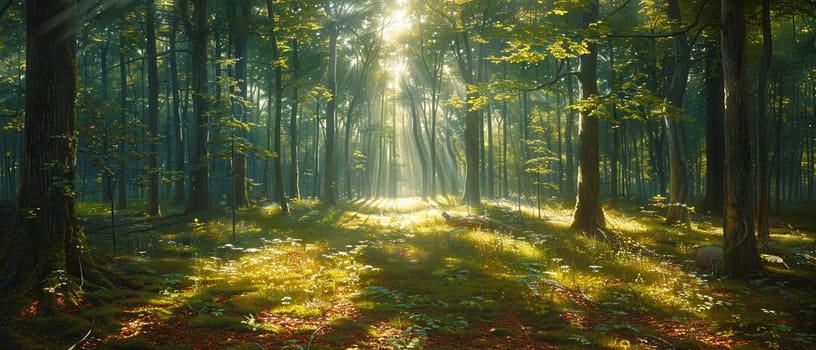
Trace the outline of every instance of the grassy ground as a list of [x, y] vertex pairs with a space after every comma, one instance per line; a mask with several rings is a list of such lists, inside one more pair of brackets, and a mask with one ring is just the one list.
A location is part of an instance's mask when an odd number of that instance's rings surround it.
[[[65, 348], [77, 343], [77, 349], [403, 349], [526, 349], [568, 348], [651, 349], [744, 348], [801, 349], [816, 347], [816, 246], [813, 233], [796, 227], [798, 221], [776, 222], [766, 253], [781, 257], [785, 263], [769, 263], [765, 272], [747, 280], [726, 281], [695, 273], [691, 261], [697, 247], [720, 243], [720, 229], [707, 218], [696, 216], [688, 227], [667, 227], [659, 219], [660, 208], [631, 208], [621, 211], [607, 210], [609, 226], [605, 236], [591, 238], [568, 229], [572, 211], [558, 207], [516, 210], [513, 203], [487, 203], [480, 211], [452, 205], [442, 198], [433, 205], [416, 199], [359, 201], [326, 208], [316, 201], [293, 201], [293, 215], [284, 217], [272, 206], [238, 210], [234, 226], [229, 211], [215, 210], [196, 216], [181, 216], [170, 206], [160, 219], [145, 219], [130, 211], [117, 216], [117, 258], [106, 258], [110, 276], [128, 288], [82, 291], [82, 310], [49, 317], [33, 317], [24, 297], [3, 301], [1, 338], [13, 348]], [[91, 243], [101, 256], [112, 256], [113, 246], [109, 216], [105, 205], [83, 204], [80, 211]], [[483, 214], [512, 228], [495, 231], [448, 226], [440, 214], [445, 211], [453, 215]]]

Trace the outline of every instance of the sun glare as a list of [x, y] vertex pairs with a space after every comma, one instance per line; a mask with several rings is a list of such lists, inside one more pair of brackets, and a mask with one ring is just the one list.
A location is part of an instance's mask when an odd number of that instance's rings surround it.
[[397, 40], [401, 34], [405, 33], [411, 29], [411, 23], [409, 19], [405, 0], [397, 0], [395, 3], [395, 7], [387, 15], [384, 21], [383, 36], [386, 42], [393, 42]]

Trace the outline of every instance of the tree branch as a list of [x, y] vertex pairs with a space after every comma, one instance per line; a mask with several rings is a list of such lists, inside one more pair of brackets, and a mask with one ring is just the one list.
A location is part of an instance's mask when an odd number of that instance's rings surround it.
[[661, 34], [610, 34], [606, 37], [613, 38], [648, 38], [653, 39], [664, 38], [668, 38], [688, 33], [700, 24], [701, 15], [704, 8], [708, 0], [703, 0], [699, 7], [697, 9], [694, 23], [691, 24], [674, 32], [667, 33]]
[[2, 17], [8, 9], [13, 2], [15, 0], [8, 0], [3, 6], [0, 10], [0, 18], [2, 18]]

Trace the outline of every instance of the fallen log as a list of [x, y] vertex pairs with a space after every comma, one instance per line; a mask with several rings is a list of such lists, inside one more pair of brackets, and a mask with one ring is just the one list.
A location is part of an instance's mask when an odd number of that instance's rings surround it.
[[452, 216], [446, 212], [442, 212], [442, 215], [448, 224], [452, 226], [476, 228], [480, 228], [492, 230], [512, 230], [512, 227], [500, 222], [484, 216]]

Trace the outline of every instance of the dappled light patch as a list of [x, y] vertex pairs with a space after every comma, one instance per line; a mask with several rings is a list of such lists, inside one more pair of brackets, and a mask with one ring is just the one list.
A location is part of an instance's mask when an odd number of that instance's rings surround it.
[[[140, 287], [124, 292], [89, 291], [86, 295], [87, 310], [77, 317], [85, 322], [71, 332], [82, 336], [95, 318], [98, 326], [81, 348], [182, 346], [197, 348], [379, 348], [534, 349], [567, 348], [727, 348], [731, 347], [806, 348], [816, 343], [816, 306], [794, 301], [813, 299], [813, 233], [786, 231], [772, 234], [769, 253], [786, 262], [748, 281], [723, 281], [697, 271], [689, 263], [698, 249], [716, 237], [708, 228], [664, 226], [659, 220], [622, 210], [606, 212], [610, 225], [596, 236], [569, 230], [570, 210], [556, 206], [538, 209], [486, 203], [480, 209], [447, 204], [436, 206], [414, 199], [404, 201], [368, 200], [328, 208], [308, 199], [293, 202], [291, 216], [276, 215], [271, 207], [239, 210], [233, 240], [231, 223], [219, 217], [184, 217], [182, 225], [155, 225], [140, 238], [144, 252], [117, 258], [111, 267]], [[509, 230], [450, 226], [440, 214], [443, 210], [458, 215], [480, 215], [508, 224]]]

